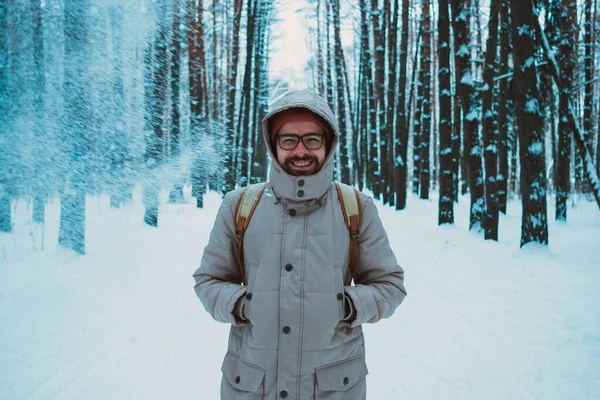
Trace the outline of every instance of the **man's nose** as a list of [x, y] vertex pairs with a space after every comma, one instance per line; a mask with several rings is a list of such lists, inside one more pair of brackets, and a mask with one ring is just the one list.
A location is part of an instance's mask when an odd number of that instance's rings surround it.
[[309, 150], [305, 147], [302, 141], [301, 139], [294, 151], [297, 154], [301, 156], [303, 156], [309, 154]]

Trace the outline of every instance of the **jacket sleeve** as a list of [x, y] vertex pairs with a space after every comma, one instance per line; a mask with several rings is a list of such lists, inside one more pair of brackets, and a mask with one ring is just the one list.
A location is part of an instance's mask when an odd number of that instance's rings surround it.
[[215, 223], [211, 232], [209, 240], [202, 257], [200, 266], [193, 275], [195, 282], [195, 291], [206, 310], [217, 322], [230, 323], [236, 326], [245, 323], [234, 316], [234, 308], [237, 302], [246, 292], [246, 288], [241, 285], [241, 277], [236, 255], [234, 217], [231, 205], [233, 199], [230, 192], [225, 197], [221, 206], [218, 211]]
[[383, 318], [390, 317], [407, 295], [404, 285], [404, 270], [399, 266], [389, 243], [388, 238], [378, 215], [377, 208], [370, 197], [365, 201], [359, 233], [359, 268], [354, 279], [356, 286], [345, 286], [345, 294], [350, 297], [356, 311], [356, 316], [350, 327], [354, 327], [366, 323], [374, 323]]

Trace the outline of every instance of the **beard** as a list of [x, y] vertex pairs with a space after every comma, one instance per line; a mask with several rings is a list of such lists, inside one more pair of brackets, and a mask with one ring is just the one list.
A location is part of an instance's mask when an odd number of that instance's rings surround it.
[[[317, 157], [313, 155], [308, 155], [303, 157], [289, 157], [285, 159], [282, 166], [285, 171], [290, 175], [295, 176], [307, 176], [316, 174], [321, 168], [321, 165]], [[300, 162], [298, 161], [309, 162], [311, 163], [306, 168], [296, 167], [292, 162]]]

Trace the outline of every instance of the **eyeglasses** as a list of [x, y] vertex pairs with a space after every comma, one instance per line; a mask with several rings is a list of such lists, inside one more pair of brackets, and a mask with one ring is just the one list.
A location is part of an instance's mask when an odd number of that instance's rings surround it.
[[285, 134], [277, 136], [278, 142], [281, 149], [286, 150], [294, 150], [298, 145], [301, 139], [305, 148], [309, 150], [316, 150], [321, 148], [323, 144], [324, 140], [324, 134], [318, 134], [309, 134], [302, 136], [297, 135], [293, 134]]

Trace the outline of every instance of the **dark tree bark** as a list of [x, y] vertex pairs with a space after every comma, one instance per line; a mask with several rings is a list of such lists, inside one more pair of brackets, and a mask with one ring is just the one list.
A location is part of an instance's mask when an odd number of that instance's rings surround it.
[[438, 24], [439, 44], [438, 48], [439, 64], [439, 105], [440, 115], [439, 124], [440, 140], [439, 153], [440, 171], [439, 204], [438, 224], [454, 224], [453, 196], [452, 146], [452, 106], [451, 91], [450, 68], [450, 41], [449, 8], [448, 0], [439, 0], [439, 11]]
[[[180, 154], [180, 94], [180, 62], [181, 54], [180, 13], [180, 0], [172, 0], [173, 4], [173, 15], [172, 26], [170, 63], [171, 75], [171, 130], [169, 140], [169, 158], [174, 161], [179, 158]], [[183, 183], [176, 183], [170, 192], [169, 197], [169, 203], [184, 203], [183, 192]]]
[[[600, 209], [600, 181], [596, 172], [592, 157], [585, 142], [585, 138], [577, 117], [576, 111], [569, 100], [569, 111], [568, 122], [574, 137], [577, 151], [579, 158], [583, 163], [582, 173], [587, 181], [598, 206]], [[559, 69], [554, 54], [542, 29], [537, 14], [533, 21], [533, 26], [543, 46], [551, 73], [557, 85], [561, 90], [559, 74]], [[532, 14], [535, 12], [532, 7]]]
[[239, 61], [239, 37], [242, 8], [242, 0], [234, 0], [233, 34], [232, 37], [231, 62], [227, 77], [228, 81], [227, 88], [227, 122], [226, 120], [228, 139], [228, 146], [230, 150], [225, 153], [225, 163], [227, 166], [227, 172], [225, 176], [225, 191], [229, 191], [234, 189], [236, 184], [235, 159], [235, 144], [236, 140], [234, 127], [235, 115], [237, 73]]
[[[368, 107], [369, 123], [369, 133], [367, 137], [368, 153], [368, 157], [369, 163], [367, 169], [368, 183], [367, 187], [373, 191], [375, 198], [379, 198], [380, 190], [379, 160], [378, 155], [378, 148], [377, 113], [378, 107], [376, 86], [375, 79], [376, 62], [374, 59], [374, 50], [369, 45], [369, 49], [365, 54], [367, 66], [365, 73], [368, 78], [368, 83], [369, 103]], [[373, 14], [373, 10], [377, 10], [371, 4], [371, 12], [366, 14], [370, 17], [371, 25], [370, 23], [369, 34], [371, 36], [375, 34], [372, 31], [376, 24]]]
[[196, 9], [196, 0], [188, 0], [187, 5], [187, 19], [188, 29], [187, 33], [188, 53], [189, 87], [190, 115], [190, 127], [194, 152], [194, 160], [191, 171], [192, 191], [192, 195], [197, 199], [196, 204], [198, 208], [203, 208], [203, 196], [206, 192], [207, 170], [202, 154], [198, 151], [200, 147], [199, 139], [200, 121], [206, 118], [208, 101], [207, 96], [207, 82], [205, 52], [203, 10], [203, 1], [199, 1]]
[[369, 116], [370, 100], [370, 83], [371, 63], [369, 40], [369, 29], [366, 4], [365, 0], [360, 0], [359, 4], [361, 21], [360, 29], [360, 52], [361, 56], [360, 60], [358, 78], [358, 89], [357, 106], [358, 110], [355, 116], [357, 120], [354, 131], [358, 134], [354, 151], [357, 156], [355, 159], [355, 169], [357, 172], [358, 188], [363, 191], [365, 184], [368, 188], [370, 184], [369, 163], [369, 138], [371, 131]]
[[109, 11], [112, 34], [112, 44], [113, 54], [112, 61], [114, 73], [114, 78], [112, 88], [114, 99], [111, 108], [111, 113], [113, 117], [113, 149], [110, 155], [110, 170], [111, 186], [110, 201], [111, 207], [117, 208], [124, 204], [129, 197], [126, 190], [130, 189], [126, 183], [125, 169], [127, 160], [127, 146], [125, 124], [125, 117], [124, 106], [125, 102], [124, 71], [122, 57], [123, 15], [123, 6], [120, 4], [111, 7]]
[[464, 145], [464, 155], [469, 159], [466, 163], [471, 201], [470, 212], [470, 229], [481, 225], [485, 208], [483, 178], [483, 169], [481, 155], [481, 147], [478, 133], [479, 119], [479, 112], [476, 102], [476, 95], [471, 72], [470, 38], [469, 19], [470, 0], [453, 0], [453, 23], [456, 48], [455, 63], [460, 79], [457, 83], [457, 91], [462, 105], [463, 115]]
[[571, 187], [571, 162], [570, 158], [572, 146], [570, 127], [568, 123], [569, 109], [569, 100], [574, 94], [574, 73], [577, 63], [577, 39], [576, 35], [577, 11], [577, 0], [562, 0], [562, 16], [560, 20], [560, 28], [564, 36], [559, 45], [559, 55], [561, 87], [559, 101], [559, 129], [556, 176], [556, 220], [567, 221], [567, 203]]
[[205, 52], [203, 11], [203, 1], [198, 2], [196, 7], [196, 0], [187, 0], [187, 22], [188, 28], [187, 32], [189, 81], [191, 125], [194, 133], [199, 121], [206, 117], [207, 111], [207, 82]]
[[[44, 59], [44, 42], [42, 12], [42, 0], [31, 0], [31, 10], [33, 22], [34, 37], [33, 42], [34, 50], [34, 91], [33, 106], [36, 111], [34, 117], [35, 120], [34, 133], [36, 144], [43, 144], [46, 133], [44, 113], [45, 107], [46, 85]], [[41, 223], [45, 222], [45, 206], [49, 197], [48, 184], [44, 176], [45, 171], [47, 167], [46, 163], [50, 161], [44, 152], [38, 152], [42, 154], [36, 154], [35, 163], [35, 173], [36, 175], [33, 187], [33, 209], [32, 218], [34, 222]], [[0, 111], [0, 120], [6, 121], [1, 115]], [[0, 98], [4, 97], [0, 93]], [[0, 13], [4, 12], [0, 9]], [[0, 87], [2, 83], [0, 80]]]
[[251, 183], [256, 183], [266, 181], [267, 177], [267, 154], [262, 135], [261, 122], [267, 112], [269, 92], [268, 71], [269, 66], [268, 49], [268, 24], [272, 3], [271, 1], [261, 1], [257, 21], [258, 26], [256, 40], [257, 42], [254, 69], [254, 86], [253, 91], [254, 95], [253, 104], [253, 145], [251, 171]]
[[420, 192], [420, 172], [422, 167], [421, 158], [421, 141], [423, 137], [422, 132], [423, 100], [423, 77], [424, 73], [420, 61], [419, 63], [419, 79], [413, 84], [417, 87], [416, 91], [417, 93], [415, 101], [415, 107], [413, 120], [413, 170], [412, 183], [413, 185], [412, 190], [414, 194], [418, 195]]
[[240, 117], [237, 130], [237, 134], [240, 139], [240, 152], [239, 156], [240, 162], [238, 185], [245, 186], [249, 183], [249, 155], [250, 133], [251, 129], [250, 122], [250, 114], [252, 102], [252, 83], [251, 78], [255, 53], [256, 12], [258, 4], [258, 0], [252, 0], [248, 3], [247, 16], [246, 61], [242, 89], [242, 103]]
[[421, 87], [422, 95], [420, 96], [422, 104], [421, 125], [421, 136], [419, 148], [419, 161], [420, 163], [419, 174], [420, 199], [429, 199], [430, 173], [430, 156], [429, 158], [432, 117], [431, 119], [431, 67], [432, 63], [431, 56], [431, 28], [430, 5], [430, 0], [423, 0], [422, 7], [422, 18], [423, 40], [421, 48]]
[[485, 62], [483, 77], [484, 81], [484, 87], [482, 91], [483, 138], [485, 151], [484, 152], [486, 178], [485, 184], [486, 206], [486, 210], [484, 220], [484, 235], [485, 239], [498, 240], [498, 226], [499, 220], [497, 200], [497, 151], [498, 143], [497, 132], [495, 126], [495, 105], [493, 99], [494, 80], [496, 68], [496, 62], [499, 14], [501, 0], [491, 0], [488, 38], [486, 47]]
[[408, 45], [410, 0], [402, 0], [402, 27], [399, 63], [398, 102], [397, 120], [395, 132], [397, 138], [395, 144], [396, 161], [395, 166], [394, 177], [396, 197], [396, 209], [401, 210], [406, 207], [407, 187], [407, 159], [409, 130], [407, 120], [406, 88], [407, 80]]
[[397, 90], [398, 58], [398, 48], [397, 44], [398, 30], [399, 0], [394, 0], [393, 7], [391, 11], [391, 20], [388, 24], [388, 39], [387, 43], [388, 53], [388, 61], [387, 72], [388, 78], [387, 105], [388, 137], [388, 141], [386, 147], [388, 164], [386, 165], [387, 171], [388, 183], [387, 187], [390, 206], [395, 206], [396, 202], [395, 171], [396, 171], [397, 159], [395, 152], [396, 143], [400, 140], [397, 125], [396, 117], [398, 113], [398, 99], [400, 96]]
[[[585, 0], [584, 10], [585, 16], [583, 41], [584, 49], [584, 81], [583, 122], [583, 134], [586, 146], [589, 153], [593, 155], [594, 149], [593, 150], [594, 134], [593, 130], [595, 121], [595, 116], [593, 112], [594, 104], [593, 80], [594, 70], [594, 61], [592, 55], [593, 42], [592, 38], [594, 29], [594, 22], [592, 18], [592, 0]], [[583, 189], [587, 194], [590, 190], [589, 181], [585, 181]]]
[[90, 6], [88, 0], [66, 0], [64, 4], [64, 43], [65, 49], [63, 95], [67, 117], [63, 125], [63, 137], [64, 151], [70, 167], [65, 180], [66, 184], [61, 194], [61, 212], [58, 242], [60, 246], [71, 249], [82, 256], [85, 252], [85, 205], [87, 172], [85, 157], [88, 150], [88, 140], [86, 136], [90, 130], [90, 93], [89, 80], [87, 73], [89, 64], [88, 51], [89, 41], [87, 21]]
[[548, 245], [547, 207], [546, 202], [545, 148], [543, 126], [543, 121], [539, 107], [539, 79], [535, 64], [529, 61], [534, 59], [536, 47], [535, 40], [535, 24], [532, 6], [530, 2], [512, 1], [511, 6], [512, 30], [514, 45], [513, 49], [514, 65], [514, 76], [513, 85], [518, 128], [519, 132], [521, 175], [521, 190], [523, 209], [521, 235], [521, 247], [531, 242]]
[[497, 192], [498, 196], [498, 206], [499, 212], [506, 214], [509, 168], [508, 170], [510, 149], [508, 137], [508, 131], [509, 127], [508, 118], [508, 99], [509, 81], [506, 76], [509, 71], [509, 54], [510, 50], [509, 37], [509, 0], [502, 0], [500, 7], [500, 55], [499, 59], [498, 72], [501, 77], [499, 84], [498, 113], [497, 122], [499, 133]]
[[[8, 124], [10, 114], [9, 95], [9, 20], [8, 16], [9, 12], [8, 2], [0, 1], [0, 121], [4, 121], [0, 126], [0, 137], [7, 138], [9, 129]], [[9, 195], [10, 176], [5, 168], [0, 174], [0, 232], [11, 232], [11, 199]], [[9, 153], [8, 147], [3, 142], [0, 148], [0, 163], [5, 166], [8, 165], [7, 157]]]
[[[153, 134], [148, 137], [144, 158], [150, 171], [155, 170], [164, 160], [165, 123], [166, 115], [166, 98], [169, 86], [168, 33], [171, 28], [168, 24], [166, 18], [168, 14], [166, 0], [160, 0], [158, 4], [158, 15], [162, 17], [159, 21], [156, 33], [153, 56], [149, 61], [153, 64], [151, 80], [151, 89], [149, 103], [151, 107], [150, 122]], [[144, 188], [143, 199], [145, 207], [144, 222], [150, 226], [158, 227], [158, 209], [159, 201], [158, 196], [159, 188], [153, 180], [146, 183]]]
[[378, 134], [373, 138], [377, 148], [377, 174], [373, 183], [374, 187], [373, 192], [375, 197], [379, 198], [382, 193], [384, 203], [388, 203], [387, 192], [386, 187], [388, 183], [384, 174], [387, 160], [385, 158], [385, 145], [387, 141], [388, 128], [385, 119], [385, 84], [384, 79], [385, 57], [385, 28], [384, 19], [380, 19], [380, 9], [378, 4], [378, 0], [371, 0], [372, 10], [373, 35], [374, 56], [375, 72], [373, 84], [377, 117], [377, 130]]
[[348, 129], [346, 121], [346, 108], [348, 100], [345, 95], [345, 74], [343, 61], [344, 59], [344, 54], [341, 41], [340, 12], [340, 7], [339, 0], [332, 0], [333, 27], [334, 31], [334, 51], [335, 55], [334, 59], [335, 73], [336, 78], [335, 83], [337, 94], [337, 102], [338, 108], [337, 116], [339, 121], [340, 137], [340, 159], [341, 181], [350, 185], [350, 177]]

